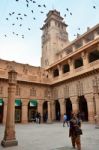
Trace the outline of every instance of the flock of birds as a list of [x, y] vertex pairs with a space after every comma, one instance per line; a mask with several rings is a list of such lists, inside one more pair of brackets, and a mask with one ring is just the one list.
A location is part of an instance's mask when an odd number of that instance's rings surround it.
[[[25, 20], [23, 19], [29, 16], [25, 13], [16, 13], [14, 10], [13, 12], [9, 12], [8, 16], [9, 15], [10, 16], [5, 18], [7, 22], [8, 21], [10, 20], [12, 16], [15, 16], [16, 21], [20, 21], [19, 22], [21, 21], [21, 23], [18, 24], [18, 25], [21, 29], [23, 25], [22, 22], [22, 20]], [[26, 9], [27, 8], [29, 8], [32, 2], [32, 4], [36, 4], [36, 7], [40, 8], [40, 13], [43, 14], [45, 13], [45, 9], [48, 7], [44, 4], [40, 5], [42, 4], [37, 4], [37, 1], [31, 0], [25, 0]], [[71, 15], [72, 17], [73, 13], [68, 9], [70, 8], [66, 8], [66, 12], [67, 11], [64, 15], [64, 18], [67, 17], [68, 12], [70, 16]], [[34, 10], [32, 9], [30, 10], [30, 9], [28, 10], [32, 13], [31, 14], [35, 15], [34, 14]], [[18, 36], [19, 36], [19, 34], [13, 31], [12, 34]], [[12, 26], [15, 26], [17, 22], [13, 23], [12, 22]], [[29, 31], [32, 29], [29, 27], [27, 27], [27, 30]], [[25, 39], [23, 38], [25, 37], [24, 34], [23, 35], [22, 33], [21, 38]], [[36, 21], [36, 17], [34, 16], [33, 19], [35, 21]], [[76, 30], [80, 31], [81, 30], [80, 27]], [[96, 9], [96, 7], [94, 4], [93, 9]], [[18, 2], [21, 0], [16, 0], [14, 1]], [[7, 37], [7, 34], [3, 35], [6, 37]], [[74, 36], [77, 36], [75, 33]]]

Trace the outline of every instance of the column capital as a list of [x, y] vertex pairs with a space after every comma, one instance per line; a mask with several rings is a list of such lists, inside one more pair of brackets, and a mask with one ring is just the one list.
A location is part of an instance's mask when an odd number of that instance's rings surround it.
[[92, 102], [94, 97], [94, 95], [92, 94], [88, 94], [83, 97], [85, 97], [87, 102]]
[[65, 104], [65, 100], [66, 99], [62, 98], [58, 100], [60, 101], [59, 102], [63, 104]]
[[73, 64], [73, 62], [72, 58], [69, 58], [68, 60], [68, 64], [71, 65]]
[[73, 103], [77, 103], [78, 101], [78, 96], [72, 96], [74, 97], [70, 97], [70, 99], [72, 102]]

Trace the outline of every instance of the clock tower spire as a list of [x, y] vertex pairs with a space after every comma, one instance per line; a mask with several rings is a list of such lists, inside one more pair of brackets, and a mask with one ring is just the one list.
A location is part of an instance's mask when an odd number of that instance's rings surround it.
[[55, 57], [57, 53], [58, 52], [62, 50], [62, 49], [66, 47], [66, 46], [69, 42], [68, 37], [68, 33], [66, 31], [67, 24], [64, 23], [66, 22], [64, 22], [62, 17], [60, 16], [60, 12], [59, 12], [55, 10], [51, 10], [47, 15], [47, 17], [42, 28], [40, 29], [43, 31], [42, 38], [42, 51], [41, 66], [45, 68], [46, 67], [50, 65], [55, 62]]

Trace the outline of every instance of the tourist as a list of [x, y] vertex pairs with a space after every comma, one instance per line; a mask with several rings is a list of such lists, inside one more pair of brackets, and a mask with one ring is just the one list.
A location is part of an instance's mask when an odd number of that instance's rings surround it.
[[77, 146], [77, 150], [81, 150], [81, 142], [80, 135], [82, 134], [82, 130], [80, 129], [81, 125], [81, 120], [77, 117], [75, 113], [71, 115], [73, 116], [72, 117], [70, 121], [70, 126], [69, 133], [69, 137], [71, 137], [71, 140], [73, 148], [75, 148], [75, 146]]
[[42, 114], [38, 113], [38, 117], [39, 121], [38, 119], [40, 125], [41, 121], [41, 115]]
[[68, 125], [67, 117], [66, 113], [64, 113], [63, 120], [63, 127], [65, 127], [65, 123], [67, 123], [67, 127]]

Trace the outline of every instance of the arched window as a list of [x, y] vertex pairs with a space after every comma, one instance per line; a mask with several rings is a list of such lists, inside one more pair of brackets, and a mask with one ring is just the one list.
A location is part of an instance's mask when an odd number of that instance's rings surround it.
[[70, 69], [69, 64], [67, 64], [63, 65], [63, 69], [62, 67], [63, 73], [66, 73], [70, 71]]
[[57, 68], [53, 70], [53, 76], [55, 77], [59, 76], [59, 70]]
[[83, 59], [81, 57], [77, 59], [75, 59], [74, 63], [75, 69], [80, 67], [83, 66]]
[[94, 50], [96, 51], [90, 52], [88, 57], [89, 63], [90, 63], [99, 59], [99, 51], [98, 50]]
[[0, 94], [3, 94], [3, 87], [1, 85], [0, 90]]

